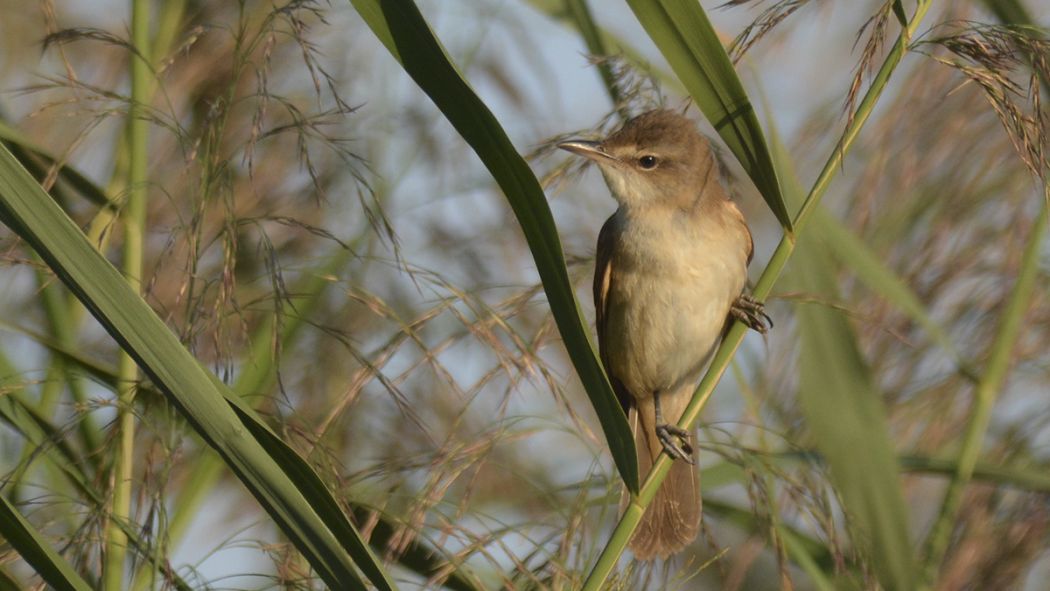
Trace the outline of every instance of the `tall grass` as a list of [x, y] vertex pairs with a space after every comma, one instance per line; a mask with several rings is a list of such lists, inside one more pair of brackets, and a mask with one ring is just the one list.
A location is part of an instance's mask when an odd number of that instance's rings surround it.
[[[1050, 380], [1046, 249], [1049, 43], [1037, 3], [868, 1], [850, 4], [787, 1], [710, 3], [545, 1], [417, 4], [410, 1], [187, 3], [138, 1], [126, 15], [89, 15], [45, 1], [41, 20], [23, 20], [13, 3], [0, 24], [0, 214], [5, 292], [0, 360], [0, 553], [0, 583], [9, 588], [352, 588], [551, 589], [1038, 588], [1048, 545], [1044, 391]], [[766, 300], [777, 327], [764, 341], [733, 325], [682, 422], [700, 428], [705, 530], [700, 541], [666, 564], [636, 564], [624, 546], [668, 464], [638, 475], [623, 419], [591, 347], [589, 282], [596, 231], [613, 207], [596, 175], [582, 172], [549, 148], [568, 133], [606, 133], [626, 117], [658, 104], [677, 108], [687, 96], [722, 149], [730, 184], [756, 235], [755, 295]], [[811, 85], [801, 100], [783, 71]], [[625, 487], [629, 510], [616, 514]]]

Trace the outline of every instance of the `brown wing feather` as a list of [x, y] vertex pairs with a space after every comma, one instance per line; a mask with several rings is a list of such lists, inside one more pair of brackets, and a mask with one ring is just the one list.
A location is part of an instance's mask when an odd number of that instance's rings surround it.
[[609, 217], [603, 225], [599, 233], [593, 287], [593, 294], [596, 313], [596, 329], [598, 340], [600, 358], [623, 410], [626, 414], [631, 406], [632, 398], [623, 385], [611, 372], [607, 361], [606, 328], [607, 315], [606, 310], [608, 294], [614, 278], [612, 253], [614, 239], [613, 216]]
[[[742, 227], [747, 238], [747, 255], [746, 259], [748, 266], [753, 258], [754, 250], [754, 245], [752, 236], [749, 228], [743, 215], [733, 202], [728, 202], [730, 212], [734, 218]], [[733, 315], [728, 313], [721, 332], [721, 338], [725, 337], [734, 319]], [[745, 286], [745, 294], [748, 287]]]
[[749, 265], [753, 257], [754, 251], [754, 247], [753, 238], [749, 229], [745, 222], [744, 226], [746, 235], [748, 239], [747, 264]]
[[748, 241], [747, 254], [746, 259], [748, 266], [753, 258], [754, 250], [753, 237], [742, 213], [732, 201], [728, 202], [729, 207], [728, 209], [735, 219], [743, 228]]

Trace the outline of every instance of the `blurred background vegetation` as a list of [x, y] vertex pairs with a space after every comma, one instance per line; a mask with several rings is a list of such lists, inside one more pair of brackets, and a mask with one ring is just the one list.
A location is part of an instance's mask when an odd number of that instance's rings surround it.
[[[576, 588], [584, 579], [616, 523], [620, 484], [593, 412], [565, 353], [523, 236], [500, 191], [473, 152], [380, 44], [348, 2], [156, 2], [151, 23], [148, 171], [142, 295], [193, 355], [243, 396], [321, 475], [403, 588]], [[1045, 180], [1050, 119], [1045, 106], [1050, 50], [1046, 29], [987, 26], [1016, 18], [1015, 2], [943, 2], [934, 4], [864, 130], [841, 164], [813, 225], [766, 304], [777, 325], [766, 339], [749, 334], [701, 419], [704, 531], [695, 546], [666, 564], [635, 564], [625, 555], [610, 585], [622, 589], [801, 589], [887, 586], [819, 452], [836, 436], [813, 432], [811, 416], [852, 393], [814, 387], [812, 350], [859, 350], [851, 371], [870, 387], [901, 467], [900, 486], [914, 559], [935, 589], [1042, 589], [1050, 568], [1050, 302]], [[559, 136], [608, 131], [626, 115], [656, 106], [685, 107], [687, 96], [625, 4], [590, 2], [608, 56], [590, 55], [574, 3], [557, 0], [419, 1], [429, 25], [543, 182], [585, 315], [592, 319], [589, 285], [597, 231], [614, 206], [596, 173], [580, 170], [550, 147]], [[118, 347], [23, 241], [0, 231], [0, 420], [0, 491], [88, 581], [100, 580], [117, 448], [115, 382]], [[34, 3], [0, 1], [0, 137], [109, 259], [119, 263], [125, 231], [117, 219], [128, 190], [129, 16], [126, 2], [44, 0]], [[122, 575], [126, 588], [318, 588], [322, 585], [287, 539], [165, 400], [143, 388], [136, 398], [130, 519], [136, 537]], [[772, 142], [786, 187], [794, 175], [806, 188], [836, 148], [860, 95], [900, 29], [892, 2], [735, 1], [702, 4], [727, 45]], [[781, 237], [781, 227], [727, 152], [728, 181], [756, 236], [755, 279]], [[2, 588], [42, 587], [42, 581], [11, 546], [0, 540]], [[805, 309], [840, 310], [852, 330], [807, 333]], [[1050, 23], [1050, 7], [1029, 1], [1033, 23]], [[864, 448], [845, 449], [864, 469]], [[977, 453], [969, 475], [959, 459]], [[1026, 267], [1032, 291], [1017, 288]], [[961, 496], [944, 500], [953, 479]]]

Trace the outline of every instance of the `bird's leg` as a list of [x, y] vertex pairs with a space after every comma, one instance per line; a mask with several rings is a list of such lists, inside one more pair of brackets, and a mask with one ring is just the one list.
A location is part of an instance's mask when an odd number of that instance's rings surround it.
[[690, 464], [695, 464], [692, 454], [693, 450], [689, 440], [689, 433], [676, 425], [666, 423], [663, 419], [660, 402], [660, 391], [653, 393], [655, 412], [655, 430], [664, 450], [674, 459], [681, 459]]
[[740, 321], [750, 328], [762, 334], [766, 334], [769, 329], [773, 328], [773, 321], [765, 311], [762, 303], [756, 300], [747, 293], [742, 293], [734, 302], [730, 309], [730, 316]]

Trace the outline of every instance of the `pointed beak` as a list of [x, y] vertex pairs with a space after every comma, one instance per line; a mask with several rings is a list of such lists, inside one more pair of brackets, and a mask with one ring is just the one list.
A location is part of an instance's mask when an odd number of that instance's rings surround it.
[[615, 157], [603, 150], [600, 142], [580, 140], [571, 140], [557, 144], [558, 148], [571, 152], [595, 161], [608, 160], [617, 161]]

